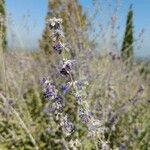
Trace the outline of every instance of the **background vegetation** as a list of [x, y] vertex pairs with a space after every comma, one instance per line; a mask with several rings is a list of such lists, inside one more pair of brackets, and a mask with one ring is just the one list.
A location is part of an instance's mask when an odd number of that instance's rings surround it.
[[[47, 101], [44, 97], [40, 83], [41, 78], [48, 77], [54, 81], [60, 91], [60, 85], [66, 82], [57, 72], [58, 65], [61, 58], [53, 50], [53, 43], [49, 28], [49, 24], [46, 23], [45, 29], [39, 43], [41, 50], [36, 52], [16, 51], [6, 51], [6, 29], [5, 24], [1, 22], [0, 27], [1, 36], [0, 47], [0, 103], [0, 150], [60, 150], [69, 149], [94, 150], [98, 149], [105, 150], [149, 150], [150, 148], [150, 71], [150, 63], [149, 59], [139, 59], [134, 57], [134, 39], [133, 20], [134, 13], [132, 8], [129, 9], [123, 42], [119, 52], [113, 51], [114, 47], [111, 49], [106, 49], [105, 45], [98, 46], [97, 36], [103, 40], [103, 36], [93, 30], [94, 26], [96, 20], [92, 19], [100, 12], [98, 8], [99, 4], [98, 1], [94, 1], [93, 6], [96, 10], [89, 16], [84, 14], [82, 8], [77, 0], [49, 0], [49, 12], [47, 13], [46, 20], [50, 17], [58, 17], [63, 19], [63, 27], [65, 40], [63, 41], [69, 50], [69, 54], [64, 54], [68, 57], [77, 61], [75, 69], [74, 78], [81, 81], [85, 79], [88, 84], [83, 86], [82, 94], [86, 96], [86, 101], [90, 107], [89, 110], [102, 125], [99, 132], [95, 131], [90, 132], [87, 126], [82, 121], [78, 119], [78, 105], [73, 95], [74, 91], [70, 91], [63, 96], [65, 100], [65, 111], [69, 116], [75, 127], [75, 131], [70, 135], [66, 136], [60, 127], [60, 125], [55, 116], [46, 111]], [[112, 42], [114, 46], [116, 42], [114, 37], [115, 33], [115, 16], [111, 17], [109, 26], [112, 30]], [[4, 1], [0, 0], [0, 16], [5, 19]], [[105, 30], [100, 32], [105, 34]]]

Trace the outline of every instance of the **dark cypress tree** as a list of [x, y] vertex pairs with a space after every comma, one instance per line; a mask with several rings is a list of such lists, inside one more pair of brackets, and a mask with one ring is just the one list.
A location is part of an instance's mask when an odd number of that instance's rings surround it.
[[[87, 36], [80, 34], [80, 36], [78, 31], [83, 31], [87, 26], [87, 19], [85, 15], [83, 13], [82, 8], [78, 1], [79, 0], [49, 0], [48, 3], [48, 11], [46, 19], [51, 17], [62, 18], [63, 20], [63, 25], [66, 41], [68, 41], [71, 46], [71, 55], [74, 57], [78, 51], [80, 51], [82, 48], [84, 42], [84, 45], [89, 42], [87, 39], [88, 36]], [[49, 34], [49, 30], [47, 26], [46, 26], [44, 31], [42, 39], [40, 41], [40, 46], [43, 51], [47, 54], [51, 54], [52, 50], [52, 42]]]
[[121, 52], [121, 54], [123, 61], [132, 60], [134, 52], [133, 51], [133, 43], [134, 39], [133, 34], [133, 15], [132, 4], [129, 9], [128, 15], [127, 17], [126, 28], [123, 42]]
[[5, 1], [4, 0], [0, 0], [0, 43], [1, 51], [4, 51], [6, 47], [6, 42], [7, 44], [6, 39], [6, 32], [5, 19], [5, 15], [6, 17], [5, 12]]

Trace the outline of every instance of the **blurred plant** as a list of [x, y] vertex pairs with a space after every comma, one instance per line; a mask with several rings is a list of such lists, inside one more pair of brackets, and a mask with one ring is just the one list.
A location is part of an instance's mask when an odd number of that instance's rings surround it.
[[6, 32], [5, 17], [6, 17], [5, 10], [5, 0], [0, 0], [0, 40], [1, 38], [0, 42], [0, 46], [2, 49], [2, 51], [5, 51], [6, 49], [6, 43], [7, 45], [6, 38]]
[[[143, 79], [139, 73], [140, 65], [134, 63], [132, 70], [128, 70], [128, 67], [123, 64], [117, 53], [112, 53], [101, 55], [95, 50], [88, 52], [83, 48], [85, 52], [81, 51], [73, 58], [70, 54], [72, 50], [72, 45], [67, 45], [70, 39], [66, 38], [66, 34], [63, 30], [63, 20], [59, 18], [48, 18], [47, 23], [48, 35], [50, 40], [51, 50], [54, 63], [52, 67], [45, 59], [39, 51], [37, 59], [36, 52], [29, 53], [25, 52], [17, 52], [11, 51], [6, 53], [4, 61], [5, 65], [4, 86], [0, 90], [0, 149], [9, 149], [13, 150], [20, 149], [26, 149], [31, 150], [36, 149], [49, 150], [67, 150], [71, 149], [75, 150], [79, 149], [92, 150], [107, 150], [116, 149], [120, 150], [131, 149], [140, 149], [144, 150], [149, 148], [150, 143], [149, 139], [150, 113], [150, 87], [148, 78], [149, 74], [147, 72], [147, 78]], [[40, 86], [39, 82], [39, 78], [42, 78]], [[110, 45], [110, 51], [114, 49]], [[93, 2], [98, 2], [98, 0], [93, 0]], [[91, 18], [91, 24], [94, 24]], [[113, 23], [116, 17], [114, 16]], [[53, 1], [57, 3], [58, 1]]]
[[133, 15], [132, 4], [129, 9], [128, 15], [127, 18], [125, 33], [122, 46], [121, 53], [122, 58], [124, 61], [128, 61], [129, 59], [132, 60], [133, 58], [133, 52], [134, 54], [133, 49], [133, 44], [134, 40], [133, 33]]
[[[49, 110], [45, 112], [49, 113], [53, 113], [56, 115], [56, 119], [59, 123], [59, 125], [64, 133], [64, 134], [69, 135], [73, 132], [74, 128], [74, 127], [73, 123], [71, 123], [64, 111], [64, 104], [62, 96], [60, 95], [58, 90], [56, 88], [55, 83], [52, 82], [54, 81], [50, 81], [47, 79], [43, 78], [42, 80], [42, 84], [44, 92], [44, 97], [48, 99], [54, 100], [55, 101], [51, 103], [53, 104], [45, 109]], [[53, 51], [60, 55], [64, 53], [65, 47], [63, 46], [61, 46], [61, 49], [59, 44], [63, 41], [64, 36], [63, 35], [63, 29], [61, 23], [62, 25], [62, 19], [59, 19], [53, 18], [48, 20], [48, 25], [51, 35], [51, 36], [53, 43]], [[71, 60], [64, 60], [63, 58], [63, 63], [59, 73], [65, 77], [71, 76], [70, 75], [73, 65], [73, 61]], [[62, 45], [63, 45], [63, 43], [61, 44]]]
[[[89, 49], [89, 45], [92, 44], [86, 35], [87, 34], [86, 31], [88, 27], [88, 21], [83, 11], [81, 6], [77, 0], [58, 0], [60, 1], [53, 0], [49, 0], [48, 3], [48, 11], [47, 15], [46, 20], [52, 17], [62, 18], [63, 20], [64, 33], [65, 35], [66, 41], [69, 41], [69, 43], [64, 43], [64, 44], [69, 46], [67, 47], [72, 49], [70, 49], [70, 53], [73, 59], [76, 56], [78, 52], [87, 50], [88, 47]], [[43, 35], [41, 42], [40, 40], [40, 45], [41, 49], [45, 51], [46, 54], [52, 54], [52, 48], [53, 50], [52, 44], [53, 40], [49, 37], [50, 32], [49, 27], [50, 26], [46, 25]], [[59, 44], [58, 42], [55, 48], [56, 49], [60, 52], [63, 46], [62, 44], [61, 46], [61, 41]]]
[[[76, 104], [77, 110], [76, 114], [78, 119], [76, 121], [79, 121], [79, 118], [83, 124], [87, 127], [88, 131], [88, 136], [95, 138], [100, 142], [98, 143], [100, 144], [96, 143], [96, 147], [101, 147], [101, 149], [110, 149], [111, 142], [110, 139], [112, 136], [113, 131], [118, 122], [120, 118], [120, 116], [123, 116], [128, 110], [129, 105], [135, 105], [140, 97], [144, 90], [143, 86], [140, 86], [134, 97], [125, 103], [119, 108], [113, 112], [112, 109], [113, 109], [110, 105], [108, 110], [105, 110], [105, 114], [102, 113], [102, 114], [101, 118], [98, 118], [98, 117], [91, 109], [89, 100], [87, 98], [88, 95], [86, 91], [86, 87], [89, 83], [90, 81], [89, 80], [81, 81], [74, 81], [74, 73], [72, 72], [74, 65], [74, 61], [76, 60], [69, 60], [66, 55], [64, 54], [69, 52], [68, 51], [64, 52], [67, 48], [65, 46], [59, 51], [56, 50], [56, 45], [62, 41], [65, 41], [63, 34], [63, 29], [61, 25], [62, 23], [62, 19], [58, 19], [54, 18], [48, 20], [50, 21], [49, 22], [48, 27], [50, 28], [52, 40], [54, 41], [53, 44], [53, 49], [57, 54], [62, 55], [62, 59], [63, 59], [59, 72], [64, 78], [72, 88], [65, 87], [65, 89], [63, 85], [63, 93], [66, 93], [66, 89], [68, 92], [68, 90], [72, 91], [72, 93], [76, 100]], [[71, 136], [73, 132], [77, 132], [78, 131], [74, 128], [76, 127], [78, 123], [76, 122], [74, 124], [68, 120], [68, 114], [64, 111], [66, 106], [64, 105], [63, 104], [63, 99], [56, 88], [55, 84], [59, 85], [57, 83], [53, 83], [47, 79], [43, 78], [42, 83], [43, 83], [44, 97], [53, 100], [52, 105], [48, 105], [47, 110], [44, 112], [48, 113], [46, 114], [53, 113], [56, 115], [56, 119], [58, 124], [62, 129], [62, 130], [67, 136]], [[109, 83], [108, 94], [108, 98], [115, 98], [115, 95], [113, 93], [113, 89]], [[115, 59], [111, 59], [114, 61], [117, 58], [115, 56]], [[105, 107], [101, 109], [107, 108], [107, 106], [103, 106]], [[57, 99], [61, 100], [61, 104], [58, 100]], [[88, 83], [86, 86], [85, 81]], [[112, 93], [114, 96], [112, 97]], [[63, 42], [62, 45], [64, 44]]]

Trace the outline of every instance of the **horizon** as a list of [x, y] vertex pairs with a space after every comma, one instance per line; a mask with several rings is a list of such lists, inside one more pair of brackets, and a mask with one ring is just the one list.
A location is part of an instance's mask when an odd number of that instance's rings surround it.
[[[10, 47], [17, 46], [24, 49], [28, 50], [37, 49], [38, 47], [38, 42], [42, 35], [45, 25], [45, 19], [48, 9], [48, 1], [46, 0], [40, 1], [42, 0], [37, 0], [36, 3], [32, 0], [20, 1], [22, 0], [6, 0], [7, 16], [9, 18], [11, 18], [12, 22], [7, 22], [8, 31], [7, 29], [9, 45]], [[124, 35], [127, 13], [130, 5], [133, 4], [134, 18], [134, 34], [136, 39], [140, 33], [140, 32], [143, 28], [145, 30], [144, 37], [144, 41], [142, 47], [143, 48], [135, 49], [135, 55], [139, 57], [146, 57], [150, 56], [150, 27], [150, 22], [148, 19], [148, 12], [150, 12], [150, 2], [149, 2], [145, 0], [142, 2], [140, 0], [136, 0], [136, 2], [132, 0], [127, 0], [129, 1], [121, 1], [120, 6], [118, 13], [118, 25], [120, 26], [120, 30], [118, 34], [118, 40], [122, 40], [122, 38]], [[79, 1], [83, 8], [84, 13], [86, 10], [88, 6], [92, 12], [91, 0], [81, 0]], [[108, 18], [110, 12], [108, 10], [107, 12], [109, 3], [107, 0], [103, 0], [101, 1], [103, 12]], [[13, 34], [18, 38], [14, 39]], [[112, 0], [111, 2], [115, 1], [116, 3], [116, 0]], [[16, 40], [15, 43], [13, 40]], [[101, 16], [104, 17], [106, 16]]]

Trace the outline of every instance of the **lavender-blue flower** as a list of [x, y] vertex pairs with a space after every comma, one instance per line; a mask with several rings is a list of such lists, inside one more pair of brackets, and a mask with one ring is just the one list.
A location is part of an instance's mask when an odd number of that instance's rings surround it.
[[69, 91], [70, 87], [71, 86], [67, 84], [65, 85], [64, 83], [63, 86], [62, 84], [60, 88], [63, 94], [65, 94]]
[[54, 50], [59, 54], [61, 54], [63, 49], [63, 45], [60, 43], [56, 43], [53, 47]]

